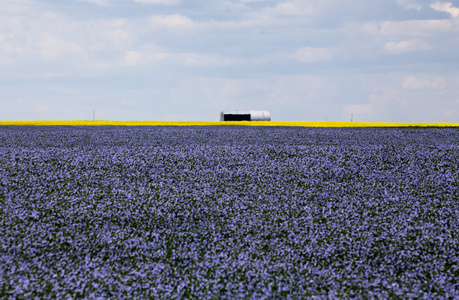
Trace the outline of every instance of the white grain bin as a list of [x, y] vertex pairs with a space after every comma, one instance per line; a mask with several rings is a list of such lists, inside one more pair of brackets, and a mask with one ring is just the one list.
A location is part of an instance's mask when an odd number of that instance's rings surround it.
[[271, 117], [269, 112], [267, 111], [263, 111], [243, 110], [236, 110], [232, 111], [222, 111], [220, 115], [220, 121], [271, 121]]

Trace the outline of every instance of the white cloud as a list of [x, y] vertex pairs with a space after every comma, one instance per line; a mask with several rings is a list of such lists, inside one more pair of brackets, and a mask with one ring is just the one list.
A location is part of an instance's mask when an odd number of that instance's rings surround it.
[[432, 88], [437, 90], [444, 89], [447, 85], [445, 81], [441, 78], [439, 78], [435, 79], [432, 83]]
[[[276, 111], [278, 113], [309, 114], [313, 113], [315, 107], [320, 104], [321, 100], [327, 97], [327, 84], [325, 79], [319, 76], [309, 75], [284, 75], [265, 78], [243, 79], [217, 78], [207, 78], [200, 83], [208, 100], [217, 109], [264, 109]], [[301, 110], [292, 112], [293, 107], [301, 107]], [[307, 106], [306, 110], [302, 109]]]
[[181, 0], [132, 0], [136, 3], [145, 4], [157, 4], [171, 6], [179, 5], [181, 2]]
[[402, 85], [403, 89], [414, 90], [422, 89], [426, 88], [431, 87], [431, 82], [427, 80], [423, 79], [413, 76], [408, 76], [404, 81]]
[[291, 57], [291, 58], [300, 62], [307, 63], [312, 63], [323, 62], [331, 60], [332, 56], [331, 50], [326, 48], [320, 48], [306, 47], [304, 48], [298, 49]]
[[125, 52], [123, 63], [127, 66], [144, 66], [150, 64], [160, 63], [162, 62], [171, 65], [180, 65], [186, 67], [200, 67], [221, 66], [219, 67], [228, 66], [240, 62], [240, 61], [228, 58], [220, 55], [201, 53], [173, 52], [158, 47], [148, 46], [140, 50], [130, 50]]
[[279, 17], [308, 17], [319, 14], [321, 10], [321, 6], [317, 4], [315, 5], [311, 3], [304, 1], [283, 1], [278, 3], [274, 6], [265, 9], [260, 13], [268, 18]]
[[126, 51], [125, 53], [124, 62], [126, 65], [131, 66], [139, 64], [145, 62], [145, 54], [139, 51]]
[[431, 50], [432, 46], [421, 40], [407, 40], [409, 41], [393, 42], [387, 42], [385, 45], [385, 50], [387, 53], [394, 54], [398, 54], [408, 52], [426, 50]]
[[165, 60], [171, 56], [163, 50], [161, 50], [156, 47], [149, 46], [141, 50], [131, 50], [125, 52], [124, 60], [124, 64], [128, 66], [145, 65], [158, 62]]
[[109, 6], [109, 2], [106, 0], [79, 0], [77, 1], [84, 2], [95, 4], [99, 6]]
[[190, 27], [194, 25], [194, 23], [189, 17], [179, 14], [176, 14], [172, 15], [162, 15], [154, 16], [150, 18], [150, 22], [153, 26], [158, 27], [173, 28], [171, 29], [178, 28], [182, 29], [185, 28], [192, 28]]
[[267, 0], [238, 0], [239, 2], [246, 3], [251, 3], [260, 2], [264, 2]]
[[459, 8], [452, 6], [454, 5], [450, 2], [438, 2], [438, 1], [432, 4], [431, 3], [431, 8], [437, 11], [449, 13], [452, 17], [458, 17], [459, 15]]
[[24, 54], [25, 50], [21, 45], [17, 45], [16, 41], [11, 41], [2, 37], [0, 39], [0, 65], [5, 65], [13, 63], [16, 58], [21, 56]]
[[435, 80], [431, 81], [414, 76], [410, 75], [411, 76], [406, 77], [402, 84], [402, 88], [408, 90], [418, 90], [423, 89], [430, 88], [438, 90], [442, 89], [446, 87], [446, 85], [445, 81], [441, 78], [436, 78]]
[[90, 33], [89, 37], [85, 41], [86, 43], [90, 41], [94, 45], [98, 45], [98, 47], [106, 48], [110, 47], [111, 49], [115, 48], [113, 46], [122, 48], [129, 47], [135, 40], [138, 35], [138, 32], [136, 32], [134, 26], [136, 24], [125, 19], [112, 19], [110, 20], [99, 20], [81, 24], [83, 26], [90, 27]]
[[84, 48], [76, 38], [75, 34], [76, 24], [64, 19], [54, 12], [44, 11], [38, 14], [30, 16], [28, 15], [33, 10], [24, 12], [29, 17], [10, 16], [2, 19], [2, 24], [0, 24], [0, 36], [2, 40], [0, 44], [0, 62], [15, 63], [20, 63], [24, 60], [34, 60], [44, 58], [48, 60], [58, 59], [67, 56], [73, 56], [84, 53]]
[[[258, 1], [239, 0], [239, 2], [223, 1], [218, 5], [220, 13], [224, 13], [226, 17], [222, 19], [214, 18], [209, 21], [199, 23], [200, 27], [210, 31], [227, 30], [239, 30], [238, 34], [246, 35], [251, 33], [254, 34], [259, 34], [268, 29], [272, 35], [294, 35], [293, 31], [298, 32], [303, 32], [308, 30], [306, 24], [312, 24], [314, 19], [315, 21], [325, 9], [323, 3], [312, 3], [300, 0], [282, 1], [266, 1], [262, 0]], [[245, 4], [250, 2], [267, 2], [268, 5], [258, 8], [253, 8]]]
[[206, 54], [192, 53], [182, 53], [178, 55], [179, 61], [181, 60], [185, 66], [190, 67], [205, 67], [218, 66], [222, 67], [231, 65], [239, 62], [239, 60], [228, 58], [221, 55]]
[[[379, 31], [369, 40], [379, 43], [385, 53], [394, 54], [407, 53], [407, 52], [443, 49], [444, 50], [455, 46], [457, 40], [450, 37], [459, 34], [458, 19], [446, 19], [444, 20], [416, 20], [389, 22], [382, 22], [379, 27]], [[442, 38], [447, 36], [451, 38]], [[368, 45], [369, 43], [363, 43]]]
[[283, 105], [292, 106], [300, 104], [304, 104], [313, 102], [325, 96], [325, 89], [328, 87], [325, 79], [319, 76], [311, 75], [290, 75], [288, 76], [284, 75], [277, 78], [270, 89], [269, 96], [271, 103], [278, 105]]
[[277, 4], [272, 10], [274, 12], [278, 14], [285, 15], [297, 15], [310, 14], [316, 11], [313, 5], [299, 2], [289, 1], [291, 2], [282, 2]]
[[[350, 119], [350, 113], [354, 114], [354, 121], [422, 122], [456, 122], [457, 118], [458, 108], [453, 102], [459, 97], [459, 90], [455, 85], [459, 80], [457, 75], [447, 75], [431, 74], [428, 70], [427, 72], [408, 74], [401, 73], [375, 74], [368, 74], [356, 78], [360, 84], [360, 89], [363, 93], [362, 98], [356, 99], [357, 103], [344, 105], [342, 111], [344, 118]], [[454, 111], [455, 115], [450, 115], [444, 113], [448, 111]]]
[[83, 52], [82, 47], [76, 43], [69, 41], [65, 40], [58, 36], [50, 34], [43, 34], [38, 45], [41, 51], [42, 56], [47, 59], [52, 59], [61, 57], [65, 55], [74, 55]]
[[407, 21], [387, 22], [382, 22], [380, 26], [380, 33], [385, 36], [389, 36], [393, 37], [400, 36], [423, 37], [428, 37], [433, 35], [451, 33], [459, 31], [459, 28], [449, 20], [411, 20]]
[[36, 2], [32, 0], [10, 1], [12, 0], [0, 0], [0, 8], [1, 6], [0, 14], [8, 13], [10, 16], [15, 14], [22, 13], [26, 12], [26, 11], [30, 10], [30, 6], [31, 6]]
[[[24, 17], [14, 15], [5, 17], [1, 16], [2, 20], [0, 27], [0, 65], [25, 64], [36, 61], [40, 64], [40, 60], [45, 59], [49, 62], [59, 61], [60, 68], [77, 68], [82, 70], [88, 67], [92, 68], [101, 63], [106, 63], [116, 64], [119, 57], [127, 49], [131, 48], [141, 31], [136, 29], [141, 22], [117, 18], [105, 19], [73, 20], [53, 10], [44, 9], [40, 6], [35, 8], [30, 7], [29, 11], [23, 12]], [[61, 63], [63, 58], [70, 58], [63, 64]], [[53, 64], [47, 64], [50, 68]], [[34, 70], [39, 73], [39, 70]]]
[[418, 11], [422, 9], [422, 6], [415, 0], [397, 0], [397, 4], [406, 9], [413, 9], [418, 10]]
[[369, 94], [367, 103], [362, 104], [346, 105], [343, 110], [345, 117], [350, 117], [351, 113], [353, 116], [355, 121], [367, 121], [369, 120], [380, 121], [384, 119], [390, 118], [390, 116], [399, 114], [401, 110], [405, 110], [409, 107], [409, 103], [404, 98], [397, 89], [391, 88], [384, 88], [378, 92], [374, 92]]

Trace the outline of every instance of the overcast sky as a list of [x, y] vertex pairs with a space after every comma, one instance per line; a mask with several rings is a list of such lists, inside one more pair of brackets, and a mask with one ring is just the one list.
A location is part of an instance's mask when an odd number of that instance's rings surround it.
[[0, 120], [92, 120], [94, 109], [98, 120], [219, 120], [220, 111], [226, 109], [270, 110], [273, 120], [349, 121], [353, 113], [353, 121], [426, 122], [459, 122], [459, 2], [414, 0], [184, 0], [0, 0]]

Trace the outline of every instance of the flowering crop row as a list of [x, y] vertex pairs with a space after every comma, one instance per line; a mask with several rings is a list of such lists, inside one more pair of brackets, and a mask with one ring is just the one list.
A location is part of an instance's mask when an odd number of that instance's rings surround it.
[[237, 125], [262, 127], [260, 126], [277, 127], [337, 127], [341, 128], [346, 127], [384, 127], [401, 128], [405, 127], [410, 128], [459, 128], [459, 123], [408, 123], [386, 122], [352, 122], [330, 121], [229, 121], [222, 122], [212, 121], [117, 121], [99, 120], [95, 121], [81, 120], [68, 121], [56, 120], [43, 120], [41, 121], [0, 121], [0, 125], [43, 126], [130, 126], [213, 126], [217, 125], [222, 126], [232, 126]]
[[0, 126], [0, 298], [168, 298], [329, 298], [458, 298], [459, 293], [459, 129], [371, 129], [221, 126], [149, 127], [75, 127]]

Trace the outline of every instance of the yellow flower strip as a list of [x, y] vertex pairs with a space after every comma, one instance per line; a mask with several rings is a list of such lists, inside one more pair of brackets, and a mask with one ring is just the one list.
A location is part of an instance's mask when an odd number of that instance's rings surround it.
[[309, 127], [459, 127], [459, 123], [399, 123], [377, 122], [348, 122], [326, 121], [253, 121], [255, 122], [245, 121], [228, 122], [210, 121], [107, 121], [103, 120], [93, 121], [76, 120], [70, 121], [56, 120], [58, 121], [45, 120], [41, 121], [0, 121], [0, 125], [21, 125], [44, 126], [102, 126], [106, 125], [117, 126], [198, 126], [221, 125], [233, 125], [256, 126], [286, 126]]

